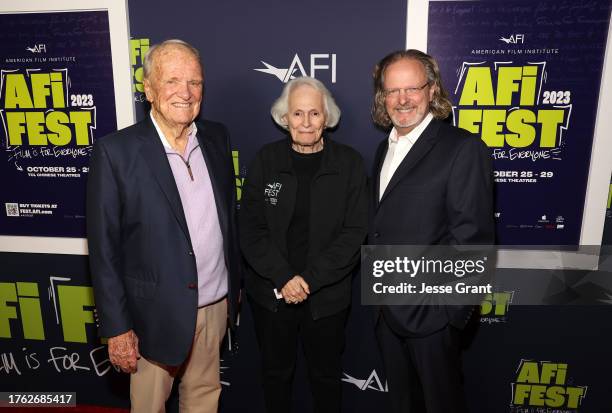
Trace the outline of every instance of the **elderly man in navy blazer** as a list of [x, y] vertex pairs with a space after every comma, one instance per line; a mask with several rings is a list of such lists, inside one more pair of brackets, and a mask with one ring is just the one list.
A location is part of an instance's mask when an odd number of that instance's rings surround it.
[[[451, 113], [451, 104], [443, 88], [437, 63], [431, 56], [417, 50], [401, 50], [384, 57], [374, 69], [375, 94], [372, 117], [379, 126], [390, 129], [389, 137], [380, 143], [374, 159], [373, 188], [369, 234], [369, 244], [386, 245], [463, 245], [467, 244], [492, 245], [494, 241], [492, 174], [489, 151], [480, 139], [443, 121]], [[467, 411], [462, 381], [460, 334], [474, 310], [474, 306], [383, 306], [377, 310], [376, 331], [387, 372], [392, 412], [458, 413]]]
[[194, 122], [200, 111], [203, 88], [203, 73], [198, 51], [181, 40], [169, 40], [150, 48], [144, 60], [144, 88], [152, 111], [143, 121], [96, 141], [91, 161], [87, 200], [87, 222], [91, 271], [101, 336], [107, 337], [110, 361], [123, 371], [131, 373], [130, 393], [133, 412], [162, 412], [175, 378], [180, 379], [179, 401], [181, 412], [216, 412], [221, 389], [219, 368], [220, 346], [226, 330], [228, 315], [230, 324], [234, 324], [239, 286], [240, 259], [235, 229], [235, 192], [231, 153], [226, 127], [211, 121]]

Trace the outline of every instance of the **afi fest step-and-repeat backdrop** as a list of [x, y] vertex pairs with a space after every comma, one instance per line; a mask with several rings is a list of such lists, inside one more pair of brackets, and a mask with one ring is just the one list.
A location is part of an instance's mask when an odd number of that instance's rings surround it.
[[[411, 47], [426, 50], [439, 60], [444, 83], [453, 101], [453, 123], [478, 135], [489, 146], [495, 169], [497, 240], [508, 247], [499, 260], [519, 277], [555, 281], [553, 305], [519, 306], [521, 290], [503, 290], [487, 296], [466, 340], [464, 363], [467, 396], [472, 412], [607, 412], [612, 408], [612, 360], [608, 354], [612, 340], [612, 290], [589, 281], [594, 274], [586, 269], [562, 270], [538, 262], [539, 253], [550, 253], [564, 260], [566, 252], [582, 245], [612, 244], [610, 165], [612, 154], [612, 63], [609, 31], [611, 0], [549, 1], [368, 1], [364, 0], [225, 2], [182, 1], [180, 7], [162, 0], [130, 0], [127, 7], [94, 0], [82, 2], [54, 1], [52, 6], [33, 0], [0, 5], [0, 170], [1, 174], [0, 259], [0, 391], [76, 391], [78, 404], [129, 407], [128, 378], [111, 367], [104, 342], [97, 337], [95, 306], [86, 256], [84, 198], [92, 142], [145, 116], [148, 110], [144, 99], [142, 58], [151, 45], [169, 38], [182, 38], [201, 50], [205, 71], [205, 91], [202, 116], [225, 123], [231, 132], [238, 199], [248, 165], [259, 147], [283, 136], [270, 117], [269, 108], [288, 80], [298, 76], [313, 76], [328, 85], [342, 111], [341, 125], [327, 136], [357, 148], [371, 167], [374, 149], [386, 135], [371, 122], [372, 72], [375, 63], [390, 51]], [[347, 328], [343, 384], [345, 412], [386, 411], [386, 379], [375, 342], [369, 308], [359, 304], [359, 278], [355, 277], [354, 300]], [[259, 359], [249, 307], [243, 306], [239, 329], [224, 346], [222, 370], [222, 412], [263, 412], [259, 373]], [[293, 412], [312, 411], [304, 363], [300, 358], [296, 377]], [[170, 411], [176, 410], [176, 397], [171, 398]], [[522, 247], [529, 245], [532, 255], [525, 255]]]

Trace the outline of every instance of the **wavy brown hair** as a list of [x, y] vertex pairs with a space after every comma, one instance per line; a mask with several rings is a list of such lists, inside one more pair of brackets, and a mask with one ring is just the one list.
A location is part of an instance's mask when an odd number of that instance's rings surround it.
[[375, 123], [381, 127], [388, 128], [392, 127], [392, 122], [385, 108], [384, 83], [384, 75], [387, 68], [392, 64], [400, 60], [407, 59], [411, 59], [419, 61], [424, 67], [427, 77], [429, 86], [434, 89], [433, 98], [429, 105], [429, 109], [434, 117], [438, 119], [446, 119], [452, 110], [452, 106], [447, 93], [442, 84], [440, 72], [438, 65], [434, 58], [427, 54], [415, 49], [401, 50], [393, 52], [384, 57], [375, 67], [373, 74], [374, 86], [374, 100], [372, 108], [372, 117]]

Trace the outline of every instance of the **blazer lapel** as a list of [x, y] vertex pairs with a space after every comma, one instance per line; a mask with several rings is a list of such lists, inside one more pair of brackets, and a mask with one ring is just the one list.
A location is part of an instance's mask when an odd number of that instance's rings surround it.
[[374, 162], [374, 172], [372, 177], [373, 181], [372, 183], [374, 191], [374, 203], [376, 209], [380, 203], [380, 175], [383, 163], [387, 153], [388, 149], [388, 137], [380, 144], [375, 157]]
[[[389, 182], [382, 197], [380, 199], [379, 205], [383, 202], [386, 197], [394, 188], [414, 167], [431, 149], [436, 144], [438, 132], [440, 126], [434, 118], [421, 135], [400, 164]], [[382, 161], [380, 166], [382, 167]]]
[[150, 118], [147, 116], [145, 122], [145, 130], [141, 138], [144, 143], [141, 154], [145, 159], [151, 170], [153, 175], [165, 196], [181, 228], [185, 234], [189, 242], [191, 241], [180, 197], [173, 174], [166, 155], [164, 147]]
[[223, 156], [215, 146], [210, 138], [207, 138], [207, 132], [204, 125], [198, 123], [197, 137], [206, 165], [211, 182], [220, 225], [223, 234], [227, 233], [229, 226], [228, 217], [226, 211], [229, 211], [229, 205], [227, 205], [227, 198], [223, 194], [226, 187], [223, 181], [223, 172], [228, 167], [226, 162], [224, 161]]

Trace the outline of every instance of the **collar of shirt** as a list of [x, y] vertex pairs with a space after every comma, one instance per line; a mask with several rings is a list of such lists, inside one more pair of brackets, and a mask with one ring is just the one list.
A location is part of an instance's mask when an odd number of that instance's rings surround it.
[[[167, 139], [157, 123], [151, 112], [150, 113], [150, 117], [156, 130], [161, 141], [167, 153], [176, 153], [176, 152], [169, 143]], [[188, 141], [186, 150], [187, 154], [192, 148], [194, 139], [197, 133], [197, 127], [195, 122], [191, 122], [190, 129], [188, 133]]]
[[422, 122], [415, 127], [415, 128], [405, 135], [398, 136], [397, 130], [394, 126], [389, 135], [388, 142], [390, 146], [392, 145], [405, 146], [412, 147], [419, 137], [429, 124], [433, 118], [433, 116], [430, 111], [425, 117]]

